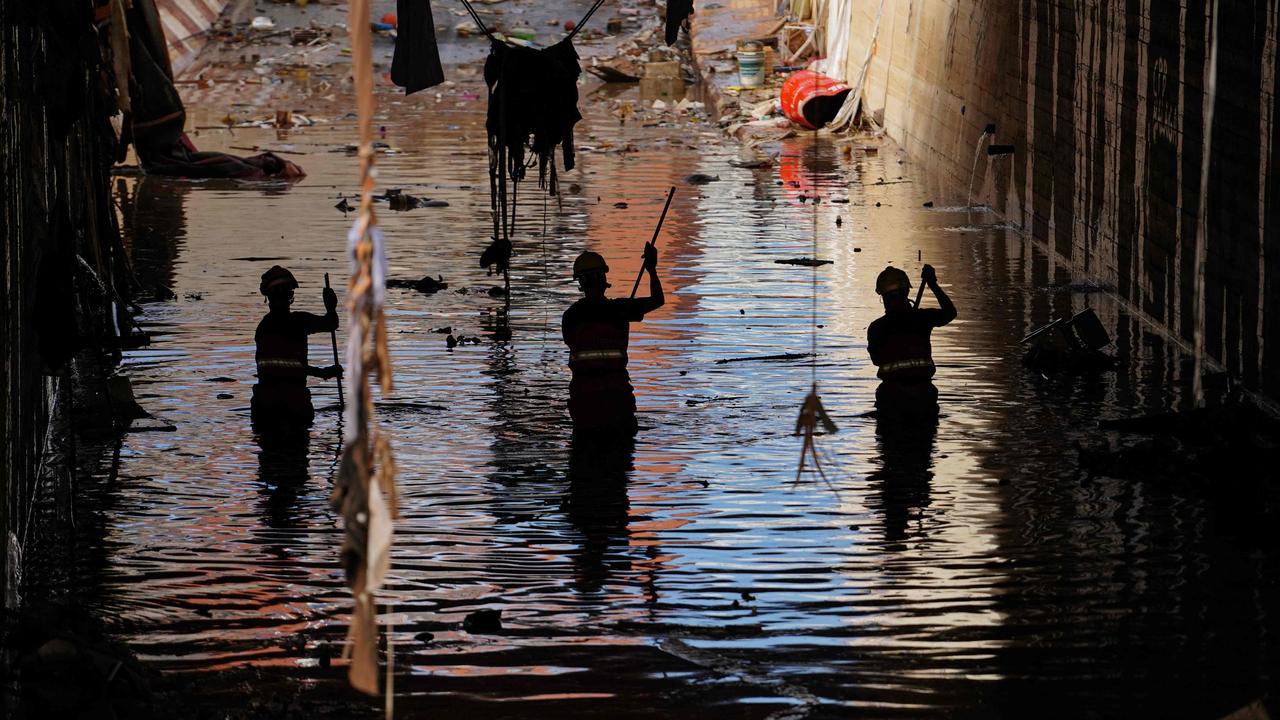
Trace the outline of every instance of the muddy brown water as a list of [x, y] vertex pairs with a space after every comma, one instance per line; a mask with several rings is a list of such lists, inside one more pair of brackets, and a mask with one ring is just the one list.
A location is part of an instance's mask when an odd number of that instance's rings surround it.
[[[502, 305], [476, 259], [490, 232], [480, 103], [459, 89], [439, 103], [388, 105], [378, 185], [450, 202], [449, 207], [380, 213], [393, 277], [443, 276], [450, 288], [434, 295], [391, 289], [387, 311], [396, 390], [378, 401], [379, 418], [395, 439], [402, 512], [380, 622], [393, 627], [401, 716], [457, 709], [482, 716], [815, 717], [946, 714], [1214, 716], [1277, 689], [1277, 552], [1235, 536], [1201, 499], [1115, 479], [1081, 482], [1072, 443], [1094, 435], [1094, 419], [1186, 406], [1188, 360], [1104, 294], [1069, 291], [1070, 274], [994, 217], [962, 208], [963, 187], [940, 193], [890, 146], [851, 155], [806, 136], [783, 142], [775, 168], [733, 168], [736, 148], [706, 123], [622, 127], [596, 103], [579, 129], [579, 169], [565, 175], [562, 204], [544, 204], [530, 184], [524, 195], [513, 273], [509, 341], [497, 335]], [[318, 416], [304, 461], [263, 454], [249, 426], [254, 327], [266, 308], [256, 290], [259, 273], [280, 262], [301, 280], [296, 309], [319, 310], [322, 273], [345, 279], [344, 240], [351, 221], [332, 206], [355, 188], [356, 158], [333, 150], [353, 140], [348, 119], [280, 135], [264, 129], [201, 133], [203, 148], [256, 144], [297, 150], [309, 177], [294, 186], [121, 179], [131, 256], [144, 286], [171, 286], [178, 299], [147, 304], [143, 321], [156, 341], [125, 359], [142, 404], [177, 430], [127, 435], [104, 500], [105, 538], [90, 603], [127, 635], [136, 652], [170, 670], [200, 673], [246, 664], [286, 668], [305, 680], [341, 684], [341, 666], [319, 667], [320, 648], [341, 643], [351, 603], [337, 564], [341, 525], [327, 505], [339, 432], [333, 384], [312, 381]], [[679, 187], [659, 246], [668, 305], [633, 328], [630, 366], [643, 425], [632, 455], [572, 456], [565, 398], [569, 376], [557, 319], [576, 296], [569, 265], [583, 247], [607, 256], [615, 295], [628, 291], [668, 186]], [[865, 327], [880, 313], [873, 278], [890, 261], [917, 275], [920, 258], [935, 265], [961, 316], [933, 335], [943, 413], [936, 436], [884, 437], [869, 417], [877, 381], [865, 350]], [[1111, 327], [1124, 368], [1093, 378], [1045, 378], [1021, 368], [1014, 343], [1038, 324], [1088, 305]], [[813, 378], [840, 431], [818, 439], [832, 484], [796, 475], [795, 416]], [[459, 627], [466, 614], [486, 607], [503, 610], [501, 634], [470, 634]], [[814, 350], [817, 360], [715, 362]], [[774, 262], [813, 254], [835, 262], [815, 269]], [[481, 341], [448, 351], [441, 326]], [[312, 363], [329, 364], [328, 338], [313, 337]], [[692, 172], [720, 177], [701, 187], [684, 182]]]

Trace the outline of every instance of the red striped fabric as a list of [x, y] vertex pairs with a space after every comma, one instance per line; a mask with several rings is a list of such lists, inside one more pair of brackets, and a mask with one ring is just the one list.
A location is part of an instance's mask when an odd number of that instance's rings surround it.
[[169, 54], [175, 75], [179, 77], [194, 59], [207, 40], [207, 30], [211, 28], [221, 14], [228, 0], [156, 0], [156, 5], [159, 12], [169, 50]]

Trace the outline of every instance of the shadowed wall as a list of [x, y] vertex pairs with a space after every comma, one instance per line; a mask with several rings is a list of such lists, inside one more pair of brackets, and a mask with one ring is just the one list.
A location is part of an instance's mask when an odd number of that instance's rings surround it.
[[[847, 78], [859, 78], [868, 46], [873, 48], [864, 91], [865, 107], [915, 159], [943, 176], [951, 188], [973, 187], [973, 202], [989, 204], [1051, 248], [1077, 279], [1099, 281], [1193, 349], [1200, 330], [1204, 353], [1250, 387], [1280, 397], [1280, 356], [1266, 352], [1268, 338], [1279, 341], [1280, 297], [1279, 196], [1272, 173], [1280, 148], [1276, 89], [1278, 0], [1000, 0], [854, 0]], [[983, 149], [988, 141], [1016, 145], [1015, 155], [989, 158]], [[995, 139], [981, 137], [987, 123], [997, 124]], [[1217, 71], [1211, 69], [1217, 17]]]

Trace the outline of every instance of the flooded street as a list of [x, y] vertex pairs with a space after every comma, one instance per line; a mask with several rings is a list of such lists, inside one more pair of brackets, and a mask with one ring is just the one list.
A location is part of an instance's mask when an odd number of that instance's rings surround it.
[[[1191, 361], [1102, 292], [1090, 292], [991, 212], [965, 210], [965, 188], [937, 188], [889, 143], [859, 138], [852, 151], [805, 134], [782, 141], [773, 168], [732, 167], [739, 148], [712, 124], [650, 113], [620, 126], [607, 100], [583, 99], [577, 170], [563, 174], [561, 202], [522, 186], [507, 337], [498, 285], [476, 262], [490, 235], [482, 86], [463, 79], [438, 101], [380, 93], [388, 152], [378, 157], [378, 185], [449, 202], [448, 207], [379, 212], [393, 279], [441, 275], [449, 287], [436, 294], [388, 290], [388, 324], [396, 390], [376, 403], [396, 451], [402, 508], [380, 620], [394, 638], [397, 708], [405, 718], [459, 710], [481, 717], [816, 717], [1022, 714], [1044, 701], [1044, 715], [1219, 715], [1276, 690], [1280, 656], [1278, 548], [1231, 525], [1202, 498], [1108, 477], [1084, 481], [1073, 445], [1097, 434], [1095, 420], [1187, 407]], [[101, 485], [106, 552], [87, 569], [94, 608], [162, 669], [200, 673], [247, 664], [282, 667], [310, 682], [344, 683], [319, 657], [339, 652], [352, 602], [337, 561], [342, 529], [328, 504], [341, 431], [334, 383], [311, 381], [317, 412], [305, 464], [262, 451], [249, 425], [255, 327], [265, 311], [257, 279], [273, 263], [289, 267], [301, 282], [294, 309], [320, 312], [324, 272], [345, 292], [347, 217], [332, 206], [357, 190], [353, 124], [337, 119], [277, 136], [275, 130], [202, 131], [200, 149], [256, 146], [294, 150], [309, 176], [295, 185], [117, 178], [117, 199], [134, 268], [145, 288], [171, 288], [177, 299], [147, 303], [142, 321], [154, 342], [125, 356], [140, 404], [176, 431], [127, 434], [114, 471]], [[642, 428], [633, 449], [572, 448], [566, 403], [569, 375], [559, 316], [578, 296], [571, 261], [584, 248], [605, 255], [615, 296], [626, 295], [670, 185], [678, 188], [658, 247], [667, 305], [631, 329], [630, 369]], [[927, 261], [959, 308], [959, 320], [933, 334], [942, 416], [935, 436], [879, 433], [872, 411], [877, 381], [866, 350], [866, 326], [882, 313], [874, 277], [890, 262], [916, 277]], [[1102, 316], [1127, 364], [1107, 375], [1047, 378], [1021, 367], [1017, 342], [1038, 325], [1088, 306]], [[814, 379], [839, 432], [817, 438], [830, 484], [807, 472], [797, 484], [796, 415]], [[485, 607], [503, 611], [500, 634], [466, 633], [462, 618]], [[311, 364], [329, 364], [328, 339], [312, 336]], [[447, 349], [443, 328], [478, 341]], [[776, 263], [816, 253], [821, 268]], [[226, 109], [194, 107], [212, 125]], [[695, 172], [719, 179], [690, 185]]]

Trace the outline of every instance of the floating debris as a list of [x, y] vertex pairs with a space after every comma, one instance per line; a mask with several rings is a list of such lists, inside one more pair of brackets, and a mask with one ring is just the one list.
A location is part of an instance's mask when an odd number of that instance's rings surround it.
[[696, 185], [701, 185], [720, 180], [719, 175], [713, 176], [700, 173], [695, 173], [686, 177], [686, 182]]
[[470, 633], [481, 634], [497, 633], [503, 629], [501, 621], [501, 610], [485, 609], [475, 611], [467, 615], [463, 622], [463, 629]]
[[810, 267], [815, 267], [834, 263], [830, 260], [816, 259], [805, 257], [792, 258], [779, 260], [774, 260], [775, 264], [782, 264], [803, 266]]
[[722, 359], [715, 360], [715, 364], [723, 364], [740, 362], [759, 361], [780, 361], [800, 359], [810, 357], [815, 353], [784, 353], [781, 354]]
[[442, 275], [439, 275], [435, 278], [425, 276], [419, 280], [399, 279], [387, 279], [386, 284], [387, 288], [408, 289], [414, 290], [426, 294], [433, 294], [449, 287], [447, 283], [443, 281]]

